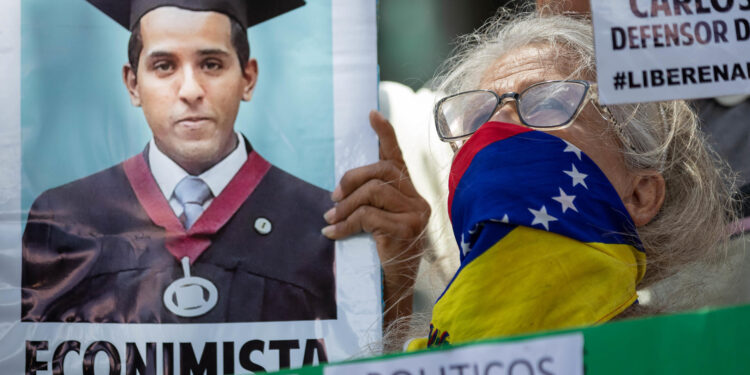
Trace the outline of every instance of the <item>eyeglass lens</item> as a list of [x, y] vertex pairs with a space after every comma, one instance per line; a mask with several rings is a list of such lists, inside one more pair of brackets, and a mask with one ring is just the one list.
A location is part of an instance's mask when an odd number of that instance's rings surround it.
[[587, 88], [582, 84], [577, 82], [551, 82], [533, 86], [524, 91], [519, 98], [519, 105], [518, 109], [520, 116], [528, 126], [543, 127], [553, 127], [562, 125], [570, 121], [577, 111], [584, 97]]
[[437, 110], [437, 126], [443, 138], [449, 138], [460, 137], [464, 135], [473, 133], [483, 124], [489, 120], [498, 103], [497, 97], [492, 93], [484, 91], [473, 91], [463, 93], [447, 99], [440, 104]]
[[[518, 102], [518, 112], [522, 121], [529, 126], [542, 128], [560, 126], [565, 124], [571, 120], [583, 102], [586, 92], [586, 87], [583, 83], [567, 81], [546, 82], [531, 86], [520, 94]], [[439, 104], [436, 113], [437, 127], [443, 139], [456, 138], [471, 134], [491, 118], [497, 107], [498, 97], [493, 93], [485, 91], [469, 91], [446, 99]]]

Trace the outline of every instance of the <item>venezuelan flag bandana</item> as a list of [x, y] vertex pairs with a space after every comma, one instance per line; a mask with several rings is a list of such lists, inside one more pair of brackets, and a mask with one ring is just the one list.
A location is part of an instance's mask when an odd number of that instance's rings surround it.
[[482, 126], [463, 146], [454, 160], [449, 179], [449, 211], [455, 236], [460, 246], [461, 265], [453, 279], [434, 306], [430, 334], [427, 340], [416, 340], [409, 345], [409, 349], [502, 336], [606, 322], [636, 301], [636, 286], [645, 273], [645, 255], [634, 225], [617, 192], [597, 165], [574, 145], [552, 135], [511, 124], [491, 122]]

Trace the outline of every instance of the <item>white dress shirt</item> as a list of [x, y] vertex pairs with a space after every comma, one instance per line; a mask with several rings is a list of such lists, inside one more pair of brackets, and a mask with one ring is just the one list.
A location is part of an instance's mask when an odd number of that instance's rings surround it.
[[[151, 172], [164, 196], [177, 217], [183, 214], [183, 207], [174, 195], [174, 189], [181, 180], [189, 174], [160, 150], [153, 139], [149, 143], [149, 150], [148, 155]], [[220, 194], [247, 160], [247, 153], [244, 140], [237, 132], [238, 145], [232, 152], [218, 163], [197, 177], [201, 178], [208, 186], [213, 196], [203, 204], [203, 210], [207, 209], [215, 197]]]

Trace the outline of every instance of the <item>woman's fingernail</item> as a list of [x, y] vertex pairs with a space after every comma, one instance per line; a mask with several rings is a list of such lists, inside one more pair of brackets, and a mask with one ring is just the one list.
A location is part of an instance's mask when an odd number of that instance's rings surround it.
[[333, 192], [331, 196], [331, 199], [335, 202], [341, 201], [340, 200], [344, 197], [342, 196], [343, 194], [340, 185], [337, 185]]
[[321, 233], [325, 236], [331, 239], [334, 232], [334, 225], [329, 225], [323, 228], [322, 227]]
[[335, 216], [336, 209], [335, 206], [324, 213], [323, 217], [327, 223], [332, 224]]

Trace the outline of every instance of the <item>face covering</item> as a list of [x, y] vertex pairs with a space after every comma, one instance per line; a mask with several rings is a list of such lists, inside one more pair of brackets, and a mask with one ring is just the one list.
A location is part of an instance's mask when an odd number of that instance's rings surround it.
[[491, 122], [483, 125], [462, 147], [453, 162], [449, 179], [449, 210], [453, 230], [460, 249], [461, 265], [451, 282], [435, 304], [428, 339], [412, 341], [410, 349], [436, 345], [601, 323], [609, 320], [637, 301], [636, 286], [645, 273], [645, 255], [634, 224], [615, 189], [595, 163], [575, 146], [550, 134], [507, 123]]

